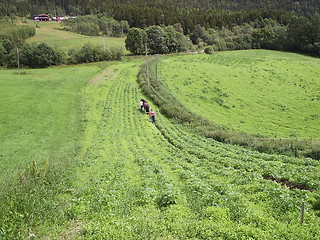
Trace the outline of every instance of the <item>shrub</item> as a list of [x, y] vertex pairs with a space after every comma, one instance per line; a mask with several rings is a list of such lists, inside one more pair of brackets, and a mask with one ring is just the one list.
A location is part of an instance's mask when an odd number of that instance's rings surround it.
[[99, 35], [101, 33], [110, 36], [114, 36], [119, 37], [128, 32], [129, 26], [128, 21], [118, 21], [112, 18], [107, 17], [102, 14], [94, 15], [79, 16], [74, 19], [68, 19], [63, 22], [65, 29], [74, 32], [86, 35], [93, 36]]
[[116, 47], [112, 48], [110, 49], [112, 50], [106, 51], [103, 52], [103, 56], [104, 56], [106, 57], [102, 60], [115, 60], [119, 61], [122, 60], [122, 56], [124, 55], [124, 52], [122, 48], [114, 48]]
[[46, 67], [54, 65], [58, 65], [64, 62], [64, 57], [62, 52], [57, 50], [55, 50], [49, 46], [45, 43], [36, 44], [34, 43], [32, 44], [24, 44], [21, 49], [20, 54], [21, 52], [21, 64], [25, 65], [26, 66], [38, 68], [39, 67]]
[[209, 54], [213, 54], [214, 53], [214, 49], [213, 46], [209, 46], [204, 49], [205, 53]]
[[96, 47], [91, 44], [92, 43], [87, 43], [75, 54], [78, 63], [84, 63], [101, 61], [102, 59], [102, 51]]
[[26, 26], [22, 26], [17, 29], [17, 32], [20, 38], [25, 39], [26, 39], [35, 35], [35, 28], [31, 26], [27, 25]]
[[90, 43], [86, 43], [80, 50], [76, 51], [74, 49], [70, 49], [68, 54], [69, 56], [68, 62], [71, 64], [81, 63], [85, 63], [102, 61], [121, 60], [123, 55], [124, 55], [123, 50], [122, 48], [113, 48], [104, 50], [101, 48], [94, 46]]
[[75, 31], [78, 33], [91, 36], [98, 36], [99, 34], [99, 28], [96, 24], [89, 22], [81, 22], [77, 24], [76, 27]]

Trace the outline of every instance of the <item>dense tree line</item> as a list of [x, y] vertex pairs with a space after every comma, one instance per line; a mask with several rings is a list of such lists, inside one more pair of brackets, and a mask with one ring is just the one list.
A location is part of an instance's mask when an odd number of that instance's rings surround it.
[[30, 26], [16, 26], [16, 25], [6, 21], [0, 21], [0, 66], [11, 66], [14, 61], [15, 61], [17, 52], [17, 48], [21, 46], [26, 38], [30, 37], [35, 35], [35, 28]]
[[[69, 30], [88, 35], [96, 35], [100, 33], [112, 36], [118, 36], [128, 31], [128, 27], [145, 28], [156, 25], [165, 26], [173, 25], [177, 23], [181, 24], [185, 34], [192, 34], [198, 24], [206, 29], [229, 28], [235, 25], [240, 26], [265, 19], [272, 19], [282, 25], [288, 25], [294, 15], [303, 18], [307, 17], [311, 12], [313, 16], [320, 8], [320, 1], [316, 0], [205, 0], [194, 1], [190, 0], [159, 0], [155, 1], [145, 0], [125, 0], [109, 1], [85, 0], [0, 0], [0, 15], [13, 17], [15, 15], [26, 16], [30, 17], [35, 14], [44, 13], [51, 15], [77, 15], [78, 20], [72, 19], [66, 21], [65, 26]], [[79, 15], [89, 15], [84, 17]]]
[[[101, 49], [103, 48], [94, 46], [89, 43], [84, 45], [81, 49], [78, 50], [70, 49], [67, 55], [59, 49], [55, 49], [49, 46], [45, 43], [34, 43], [30, 44], [26, 43], [22, 43], [15, 49], [9, 53], [5, 52], [3, 53], [0, 47], [0, 66], [5, 67], [14, 68], [18, 66], [18, 61], [20, 67], [38, 68], [42, 68], [51, 66], [55, 66], [65, 64], [74, 64], [104, 61], [121, 60], [123, 53], [123, 49], [121, 48]], [[18, 52], [15, 50], [18, 49]]]
[[293, 17], [288, 25], [287, 30], [287, 50], [291, 50], [295, 51], [320, 54], [320, 15], [316, 14], [310, 17], [296, 16]]
[[250, 49], [274, 49], [283, 50], [286, 43], [286, 37], [287, 27], [283, 25], [272, 19], [263, 19], [262, 21], [258, 20], [238, 26], [233, 26], [229, 28], [225, 28], [213, 29], [211, 28], [207, 29], [199, 25], [196, 25], [195, 29], [190, 37], [193, 43], [197, 45], [201, 48], [206, 47], [205, 51], [208, 53], [212, 53], [214, 51], [233, 50]]
[[155, 8], [147, 6], [142, 7], [131, 5], [121, 5], [116, 8], [113, 15], [115, 19], [123, 19], [128, 21], [130, 26], [133, 27], [145, 28], [151, 25], [172, 25], [176, 23], [180, 23], [184, 29], [184, 33], [187, 34], [194, 30], [195, 25], [199, 24], [207, 28], [212, 27], [226, 27], [232, 25], [239, 25], [260, 19], [268, 18], [272, 18], [283, 24], [287, 24], [292, 14], [292, 13], [279, 10], [272, 10], [266, 9], [254, 10], [232, 11], [213, 9], [187, 8], [176, 8], [168, 6], [165, 8]]
[[198, 0], [200, 1], [164, 0], [153, 1], [147, 0], [126, 0], [108, 1], [86, 0], [0, 0], [0, 16], [11, 16], [15, 15], [24, 16], [31, 16], [35, 14], [44, 13], [55, 15], [83, 15], [105, 13], [107, 17], [112, 17], [118, 21], [127, 21], [131, 27], [136, 27], [143, 28], [154, 25], [172, 25], [176, 23], [180, 23], [187, 34], [194, 30], [195, 25], [199, 24], [207, 28], [212, 27], [225, 27], [234, 24], [239, 25], [260, 19], [269, 18], [275, 19], [282, 24], [287, 24], [292, 14], [302, 15], [308, 13], [314, 13], [319, 11], [320, 7], [320, 2], [317, 0], [271, 0], [267, 1], [263, 0]]
[[53, 49], [44, 43], [36, 44], [37, 43], [30, 44], [26, 43], [25, 39], [35, 35], [35, 28], [31, 26], [27, 25], [16, 25], [7, 21], [0, 21], [0, 67], [15, 67], [19, 66], [38, 67], [44, 67], [53, 65], [57, 65], [62, 63], [64, 58], [63, 54], [59, 51]]
[[[66, 29], [83, 34], [90, 35], [102, 34], [112, 36], [119, 36], [126, 33], [131, 26], [133, 31], [129, 31], [126, 46], [133, 54], [140, 54], [144, 52], [144, 44], [148, 43], [148, 52], [153, 53], [168, 53], [184, 51], [190, 48], [190, 40], [200, 47], [205, 47], [208, 53], [219, 50], [227, 50], [259, 48], [295, 51], [319, 54], [320, 43], [319, 22], [319, 14], [314, 12], [319, 11], [320, 1], [310, 0], [203, 0], [196, 1], [168, 0], [151, 1], [147, 0], [120, 0], [116, 1], [78, 0], [0, 0], [0, 14], [8, 19], [13, 19], [15, 15], [28, 16], [45, 12], [54, 15], [79, 15], [90, 14], [65, 21], [64, 25]], [[17, 60], [17, 46], [34, 55], [40, 48], [46, 51], [51, 51], [48, 46], [34, 44], [29, 46], [22, 44], [23, 39], [34, 34], [34, 29], [29, 27], [14, 28], [1, 31], [0, 52], [0, 66], [13, 66]], [[110, 52], [103, 52], [91, 46], [84, 46], [81, 52], [70, 50], [69, 55], [64, 57], [62, 53], [51, 52], [56, 59], [50, 59], [45, 63], [39, 63], [37, 59], [25, 58], [22, 54], [21, 63], [31, 67], [35, 67], [67, 63], [75, 63], [114, 59], [118, 59], [121, 54], [121, 50], [114, 50]]]
[[103, 61], [121, 60], [124, 53], [122, 48], [118, 48], [104, 49], [100, 47], [94, 46], [92, 44], [88, 43], [87, 42], [80, 50], [76, 51], [74, 49], [70, 49], [68, 55], [67, 63], [72, 64], [85, 63]]
[[1, 25], [0, 32], [0, 39], [1, 43], [5, 44], [4, 46], [7, 50], [15, 44], [21, 42], [26, 39], [30, 37], [35, 35], [35, 28], [27, 25], [24, 25], [18, 26], [9, 22], [4, 21], [0, 21], [0, 27]]
[[97, 15], [91, 15], [79, 16], [76, 18], [71, 18], [64, 21], [63, 22], [64, 27], [66, 31], [67, 30], [85, 35], [94, 36], [102, 34], [107, 36], [111, 36], [116, 37], [122, 36], [128, 32], [129, 26], [127, 21], [118, 21], [112, 18], [113, 17], [108, 17], [103, 14], [99, 14]]
[[185, 51], [192, 48], [188, 40], [189, 40], [200, 49], [204, 48], [206, 53], [213, 53], [214, 51], [252, 49], [266, 49], [291, 51], [307, 53], [316, 55], [320, 55], [320, 30], [318, 26], [320, 26], [320, 15], [316, 14], [308, 17], [299, 16], [292, 16], [287, 25], [282, 24], [273, 19], [269, 18], [254, 21], [240, 25], [233, 25], [229, 27], [213, 28], [205, 28], [199, 24], [195, 25], [194, 30], [187, 37], [182, 35], [183, 30], [180, 24], [168, 27], [151, 26], [145, 29], [137, 28], [131, 28], [127, 36], [126, 48], [134, 54], [141, 54], [145, 53], [144, 43], [148, 43], [148, 52], [152, 54], [159, 53], [168, 53]]
[[252, 49], [257, 49], [261, 48], [266, 49], [292, 51], [320, 55], [320, 30], [318, 26], [320, 26], [320, 14], [316, 14], [309, 17], [298, 16], [293, 16], [287, 25], [283, 25], [272, 19], [267, 19], [259, 20], [239, 26], [234, 26], [230, 28], [212, 29], [206, 29], [198, 24], [191, 35], [191, 39], [194, 43], [206, 48], [206, 52], [211, 53], [214, 51], [229, 50]]
[[[39, 14], [39, 12], [49, 12], [53, 14], [63, 15], [66, 14], [80, 15], [95, 14], [101, 12], [116, 13], [119, 6], [135, 6], [137, 7], [134, 12], [130, 11], [134, 14], [146, 6], [155, 9], [161, 10], [166, 13], [168, 9], [177, 8], [181, 9], [186, 8], [209, 9], [215, 9], [235, 11], [257, 9], [277, 9], [287, 11], [294, 11], [298, 13], [307, 13], [320, 11], [320, 2], [317, 0], [255, 0], [200, 0], [196, 1], [190, 0], [159, 0], [155, 1], [145, 0], [124, 0], [110, 1], [88, 0], [7, 0], [0, 0], [0, 14], [9, 16], [12, 14], [23, 16], [30, 14]], [[165, 14], [165, 17], [169, 16]]]
[[141, 54], [145, 53], [145, 44], [147, 44], [147, 48], [149, 53], [154, 54], [165, 54], [170, 53], [181, 52], [186, 51], [191, 48], [191, 42], [188, 37], [183, 35], [183, 31], [180, 25], [176, 24], [175, 26], [168, 26], [164, 27], [156, 26], [151, 26], [145, 29], [135, 28], [131, 28], [128, 33], [126, 40], [126, 48], [134, 54]]
[[[49, 46], [45, 43], [35, 43], [29, 44], [25, 43], [20, 46], [19, 51], [19, 58], [21, 66], [35, 68], [41, 68], [49, 66], [58, 65], [60, 65], [64, 60], [64, 55], [62, 51], [56, 50]], [[15, 61], [14, 62], [10, 63], [14, 65], [9, 67], [14, 67], [16, 66]], [[13, 58], [13, 60], [16, 60], [16, 58]]]

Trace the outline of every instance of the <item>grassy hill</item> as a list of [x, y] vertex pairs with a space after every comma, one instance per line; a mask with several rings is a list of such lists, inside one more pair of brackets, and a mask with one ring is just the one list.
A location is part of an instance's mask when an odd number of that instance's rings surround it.
[[[36, 35], [28, 39], [27, 42], [45, 42], [50, 46], [58, 49], [62, 49], [63, 51], [68, 52], [70, 48], [76, 50], [81, 48], [85, 44], [89, 42], [94, 45], [103, 47], [103, 38], [100, 36], [87, 36], [74, 33], [63, 30], [60, 22], [38, 22], [39, 28], [36, 28]], [[118, 47], [122, 47], [125, 51], [125, 37], [119, 38], [105, 37], [104, 39], [106, 48]], [[31, 20], [28, 24], [34, 24]]]
[[171, 56], [160, 62], [158, 68], [159, 79], [165, 84], [176, 99], [192, 112], [233, 131], [248, 133], [260, 137], [278, 138], [307, 139], [319, 140], [320, 124], [320, 117], [319, 113], [320, 105], [320, 80], [318, 74], [320, 70], [320, 59], [295, 54], [263, 50], [250, 50], [248, 51], [222, 52], [211, 55], [191, 55]]

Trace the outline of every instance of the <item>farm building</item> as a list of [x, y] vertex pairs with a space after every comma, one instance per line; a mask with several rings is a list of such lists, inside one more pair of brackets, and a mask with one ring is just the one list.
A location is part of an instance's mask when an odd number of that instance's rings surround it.
[[52, 20], [60, 22], [64, 20], [72, 18], [77, 18], [74, 16], [72, 17], [68, 16], [70, 17], [66, 16], [64, 17], [58, 16], [54, 17], [52, 17]]
[[50, 21], [50, 19], [48, 15], [44, 14], [39, 14], [41, 15], [34, 15], [33, 17], [34, 21]]

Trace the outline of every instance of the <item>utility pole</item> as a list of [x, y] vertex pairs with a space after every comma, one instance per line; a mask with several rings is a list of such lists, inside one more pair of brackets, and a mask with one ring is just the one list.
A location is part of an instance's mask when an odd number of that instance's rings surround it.
[[156, 80], [158, 83], [158, 58], [157, 56], [156, 63]]
[[149, 69], [149, 65], [148, 58], [147, 49], [148, 51], [147, 47], [147, 43], [145, 43], [146, 60], [146, 79], [148, 88], [150, 88], [150, 84]]
[[20, 64], [19, 53], [19, 49], [17, 46], [16, 50], [17, 58], [17, 65], [19, 71], [20, 69]]
[[102, 35], [103, 46], [104, 52], [105, 50], [105, 35]]

